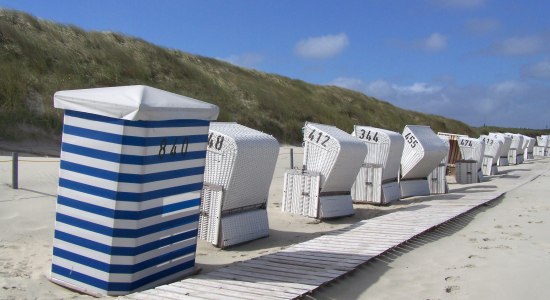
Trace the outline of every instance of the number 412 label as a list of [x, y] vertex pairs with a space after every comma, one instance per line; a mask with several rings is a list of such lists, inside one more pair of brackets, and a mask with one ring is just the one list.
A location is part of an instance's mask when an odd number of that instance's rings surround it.
[[322, 132], [318, 132], [314, 129], [313, 129], [308, 136], [308, 138], [310, 141], [325, 147], [327, 146], [327, 142], [332, 138], [329, 135], [325, 134]]

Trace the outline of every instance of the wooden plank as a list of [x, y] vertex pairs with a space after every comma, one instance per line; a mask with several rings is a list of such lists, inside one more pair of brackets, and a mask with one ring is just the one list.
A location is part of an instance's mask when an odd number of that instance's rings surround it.
[[[367, 261], [380, 254], [386, 251], [387, 251], [387, 249], [379, 250], [375, 250], [369, 249], [365, 247], [360, 250], [361, 254], [371, 257], [371, 258], [364, 260]], [[299, 247], [304, 247], [303, 250], [318, 250], [318, 248], [314, 248], [314, 246], [301, 246]], [[364, 262], [357, 262], [355, 267], [351, 268], [354, 269], [355, 269], [357, 265], [359, 265], [363, 263]], [[354, 250], [353, 253], [354, 254], [358, 252], [358, 250]]]
[[[398, 242], [409, 238], [415, 235], [410, 234], [406, 235], [397, 235], [389, 234], [379, 235], [369, 234], [367, 235], [350, 235], [342, 236], [343, 239], [347, 241], [347, 243], [364, 244], [379, 243], [377, 244], [385, 245], [383, 244], [391, 245], [396, 242]], [[321, 242], [332, 242], [340, 240], [336, 238], [336, 239], [327, 239]]]
[[233, 297], [229, 296], [210, 293], [205, 293], [199, 292], [195, 290], [191, 290], [186, 288], [175, 286], [172, 284], [166, 285], [155, 288], [155, 290], [165, 291], [166, 292], [170, 292], [176, 295], [181, 299], [189, 296], [198, 298], [214, 300], [218, 299], [231, 300], [238, 300], [238, 297]]
[[213, 275], [221, 273], [224, 274], [228, 274], [241, 276], [245, 276], [253, 278], [256, 278], [257, 281], [263, 281], [261, 282], [267, 281], [281, 283], [285, 283], [292, 287], [308, 289], [309, 290], [315, 289], [318, 286], [313, 283], [308, 282], [304, 283], [302, 282], [298, 283], [294, 282], [283, 276], [270, 275], [256, 272], [250, 272], [232, 269], [233, 268], [222, 268], [213, 272], [212, 276]]
[[317, 261], [313, 261], [301, 258], [289, 257], [275, 257], [269, 256], [271, 257], [264, 257], [263, 259], [268, 261], [279, 262], [285, 262], [289, 264], [292, 264], [313, 267], [325, 267], [337, 270], [352, 271], [355, 267], [348, 264], [343, 265], [331, 263], [322, 263]]
[[284, 253], [280, 252], [270, 256], [273, 258], [278, 258], [291, 259], [302, 260], [311, 262], [315, 263], [319, 263], [329, 265], [337, 264], [341, 266], [348, 266], [352, 267], [356, 266], [356, 264], [352, 262], [348, 262], [337, 260], [330, 260], [326, 259], [314, 258], [310, 256], [305, 253], [299, 253], [295, 252], [295, 253], [286, 252]]
[[369, 229], [371, 228], [366, 228], [362, 231], [355, 231], [351, 232], [343, 233], [339, 235], [335, 235], [327, 236], [322, 239], [315, 239], [309, 241], [317, 241], [328, 240], [336, 238], [340, 238], [344, 239], [347, 237], [366, 237], [370, 236], [377, 237], [394, 236], [396, 237], [401, 236], [405, 237], [416, 233], [423, 229], [418, 227], [413, 230], [400, 230], [397, 228], [388, 227], [385, 231], [376, 232]]
[[290, 293], [296, 293], [300, 295], [307, 293], [311, 290], [310, 289], [302, 288], [297, 288], [288, 284], [284, 282], [277, 282], [261, 280], [257, 278], [244, 275], [229, 274], [223, 273], [214, 273], [212, 272], [207, 275], [212, 279], [232, 281], [236, 284], [246, 286], [246, 284], [256, 285], [261, 286], [268, 290], [272, 288]]
[[334, 278], [332, 274], [328, 275], [320, 271], [310, 271], [297, 268], [278, 267], [271, 265], [266, 266], [266, 265], [259, 263], [255, 261], [246, 261], [241, 263], [242, 265], [253, 268], [258, 269], [278, 271], [288, 274], [303, 276], [312, 276], [321, 278], [326, 279], [330, 279]]
[[345, 241], [339, 242], [335, 240], [330, 241], [326, 240], [322, 242], [310, 243], [305, 243], [300, 246], [310, 247], [309, 246], [315, 247], [321, 250], [333, 252], [351, 253], [362, 254], [361, 251], [366, 246], [372, 246], [374, 245], [379, 247], [382, 249], [390, 247], [397, 242], [405, 239], [403, 239], [393, 242], [384, 244], [383, 240], [379, 239], [371, 239], [373, 240], [363, 242]]
[[[178, 300], [182, 298], [180, 294], [175, 293], [157, 289], [152, 289], [154, 290], [147, 290], [140, 293], [146, 296], [142, 299], [171, 299]], [[187, 295], [184, 299], [199, 299], [204, 300], [205, 298]]]
[[[325, 250], [327, 251], [314, 251], [314, 252], [310, 254], [317, 257], [324, 257], [347, 261], [351, 262], [356, 261], [363, 261], [366, 257], [368, 260], [368, 256], [358, 255], [360, 254], [351, 255], [348, 253], [335, 252], [330, 250]], [[285, 253], [302, 252], [304, 251], [298, 248], [291, 247], [280, 251], [280, 253]], [[311, 251], [308, 251], [309, 255]]]
[[289, 282], [294, 282], [304, 284], [308, 284], [314, 286], [318, 286], [331, 279], [330, 278], [311, 275], [303, 275], [277, 270], [262, 268], [256, 268], [246, 265], [241, 264], [233, 266], [230, 270], [232, 272], [236, 271], [248, 273], [255, 276], [265, 276], [263, 275], [271, 276], [270, 279], [277, 280], [283, 280]]
[[255, 300], [259, 298], [265, 299], [276, 300], [281, 299], [276, 297], [272, 297], [264, 292], [259, 294], [255, 293], [250, 293], [250, 290], [244, 291], [237, 291], [229, 289], [226, 289], [219, 287], [206, 286], [198, 284], [187, 282], [184, 280], [173, 284], [174, 286], [181, 287], [187, 289], [196, 291], [199, 295], [203, 293], [214, 294], [226, 297], [228, 296], [242, 299]]
[[[366, 246], [373, 245], [373, 243], [356, 243], [348, 241], [328, 240], [327, 240], [317, 243], [311, 243], [307, 245], [319, 245], [320, 247], [324, 247], [324, 249], [335, 251], [341, 251], [345, 249], [351, 250], [353, 249], [359, 251], [360, 251], [366, 247]], [[380, 245], [382, 246], [378, 246], [382, 249], [386, 248], [389, 246]]]
[[378, 223], [374, 224], [369, 224], [365, 225], [365, 227], [360, 230], [355, 230], [347, 233], [343, 233], [340, 235], [355, 234], [367, 234], [380, 235], [392, 233], [397, 234], [405, 235], [415, 233], [432, 224], [421, 224], [423, 225], [415, 224], [411, 224], [408, 226], [400, 224], [391, 224]]
[[152, 290], [147, 290], [145, 291], [139, 292], [116, 298], [120, 300], [126, 300], [124, 299], [131, 300], [129, 299], [136, 300], [153, 300], [174, 299], [178, 299], [173, 297], [175, 297], [176, 296], [170, 297], [164, 297], [160, 295], [155, 294]]
[[281, 291], [280, 288], [257, 283], [252, 283], [239, 281], [210, 278], [206, 280], [202, 279], [198, 279], [188, 278], [183, 281], [204, 286], [224, 289], [236, 291], [240, 291], [247, 292], [253, 294], [263, 295], [267, 293], [272, 297], [279, 299], [285, 299], [294, 298], [303, 294], [294, 292], [293, 293]]
[[[290, 269], [309, 271], [316, 272], [321, 272], [324, 274], [329, 274], [336, 278], [348, 272], [346, 272], [341, 270], [337, 270], [320, 267], [309, 267], [292, 264], [290, 264], [283, 262], [275, 262], [259, 259], [254, 259], [249, 262], [253, 262], [258, 265], [270, 266], [279, 267]], [[249, 261], [244, 261], [247, 262]]]
[[390, 233], [382, 234], [367, 233], [361, 234], [351, 234], [342, 237], [351, 241], [362, 241], [370, 243], [373, 242], [386, 242], [389, 244], [393, 242], [398, 241], [412, 237], [418, 234], [418, 232], [413, 232], [415, 233], [401, 234]]
[[361, 258], [349, 256], [347, 257], [339, 255], [333, 255], [329, 252], [323, 253], [319, 251], [312, 251], [310, 250], [306, 251], [295, 249], [290, 249], [292, 250], [282, 251], [277, 254], [295, 257], [309, 257], [313, 260], [318, 260], [330, 262], [346, 262], [351, 263], [360, 262], [364, 260]]

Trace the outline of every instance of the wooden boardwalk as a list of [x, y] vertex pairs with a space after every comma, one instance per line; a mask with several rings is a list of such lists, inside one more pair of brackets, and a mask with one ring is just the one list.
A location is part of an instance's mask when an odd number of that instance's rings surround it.
[[332, 281], [354, 270], [361, 265], [387, 251], [392, 249], [429, 230], [453, 219], [477, 207], [495, 199], [512, 189], [533, 179], [534, 178], [523, 178], [504, 191], [487, 193], [452, 194], [462, 196], [458, 199], [426, 201], [399, 211], [371, 219], [362, 221], [345, 228], [333, 231], [314, 239], [291, 246], [278, 252], [235, 263], [207, 274], [185, 279], [181, 281], [121, 297], [123, 299], [292, 299], [299, 298]]

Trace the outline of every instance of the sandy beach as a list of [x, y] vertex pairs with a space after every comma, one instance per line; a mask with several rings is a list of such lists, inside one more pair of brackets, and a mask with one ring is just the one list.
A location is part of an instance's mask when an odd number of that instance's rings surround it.
[[[550, 205], [548, 201], [550, 168], [550, 158], [537, 159], [521, 165], [501, 168], [502, 173], [476, 185], [450, 185], [451, 194], [405, 199], [389, 206], [355, 205], [356, 213], [352, 216], [323, 222], [280, 212], [283, 173], [289, 166], [289, 146], [281, 148], [269, 195], [268, 208], [270, 227], [270, 237], [221, 250], [199, 239], [196, 260], [202, 274], [231, 263], [274, 252], [291, 245], [317, 237], [325, 232], [345, 227], [362, 220], [390, 213], [428, 201], [439, 199], [452, 199], [452, 192], [486, 193], [509, 189], [522, 179], [536, 177], [533, 181], [509, 191], [505, 196], [454, 221], [414, 240], [362, 267], [312, 295], [316, 299], [504, 299], [516, 299], [522, 296], [531, 299], [548, 299], [550, 294], [545, 284], [550, 276]], [[2, 152], [0, 158], [0, 299], [91, 299], [92, 297], [74, 292], [47, 281], [50, 271], [59, 159], [21, 154], [19, 190], [11, 189], [11, 157], [7, 156], [16, 144]], [[301, 166], [302, 149], [294, 146], [294, 166]], [[49, 147], [48, 155], [55, 155], [57, 150]], [[33, 148], [31, 153], [41, 152]]]

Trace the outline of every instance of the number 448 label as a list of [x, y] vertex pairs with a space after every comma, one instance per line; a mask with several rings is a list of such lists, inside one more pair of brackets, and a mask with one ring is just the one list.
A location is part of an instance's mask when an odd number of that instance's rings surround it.
[[211, 151], [221, 151], [224, 145], [224, 143], [225, 137], [222, 135], [216, 135], [212, 132], [211, 131], [208, 137], [208, 149]]

